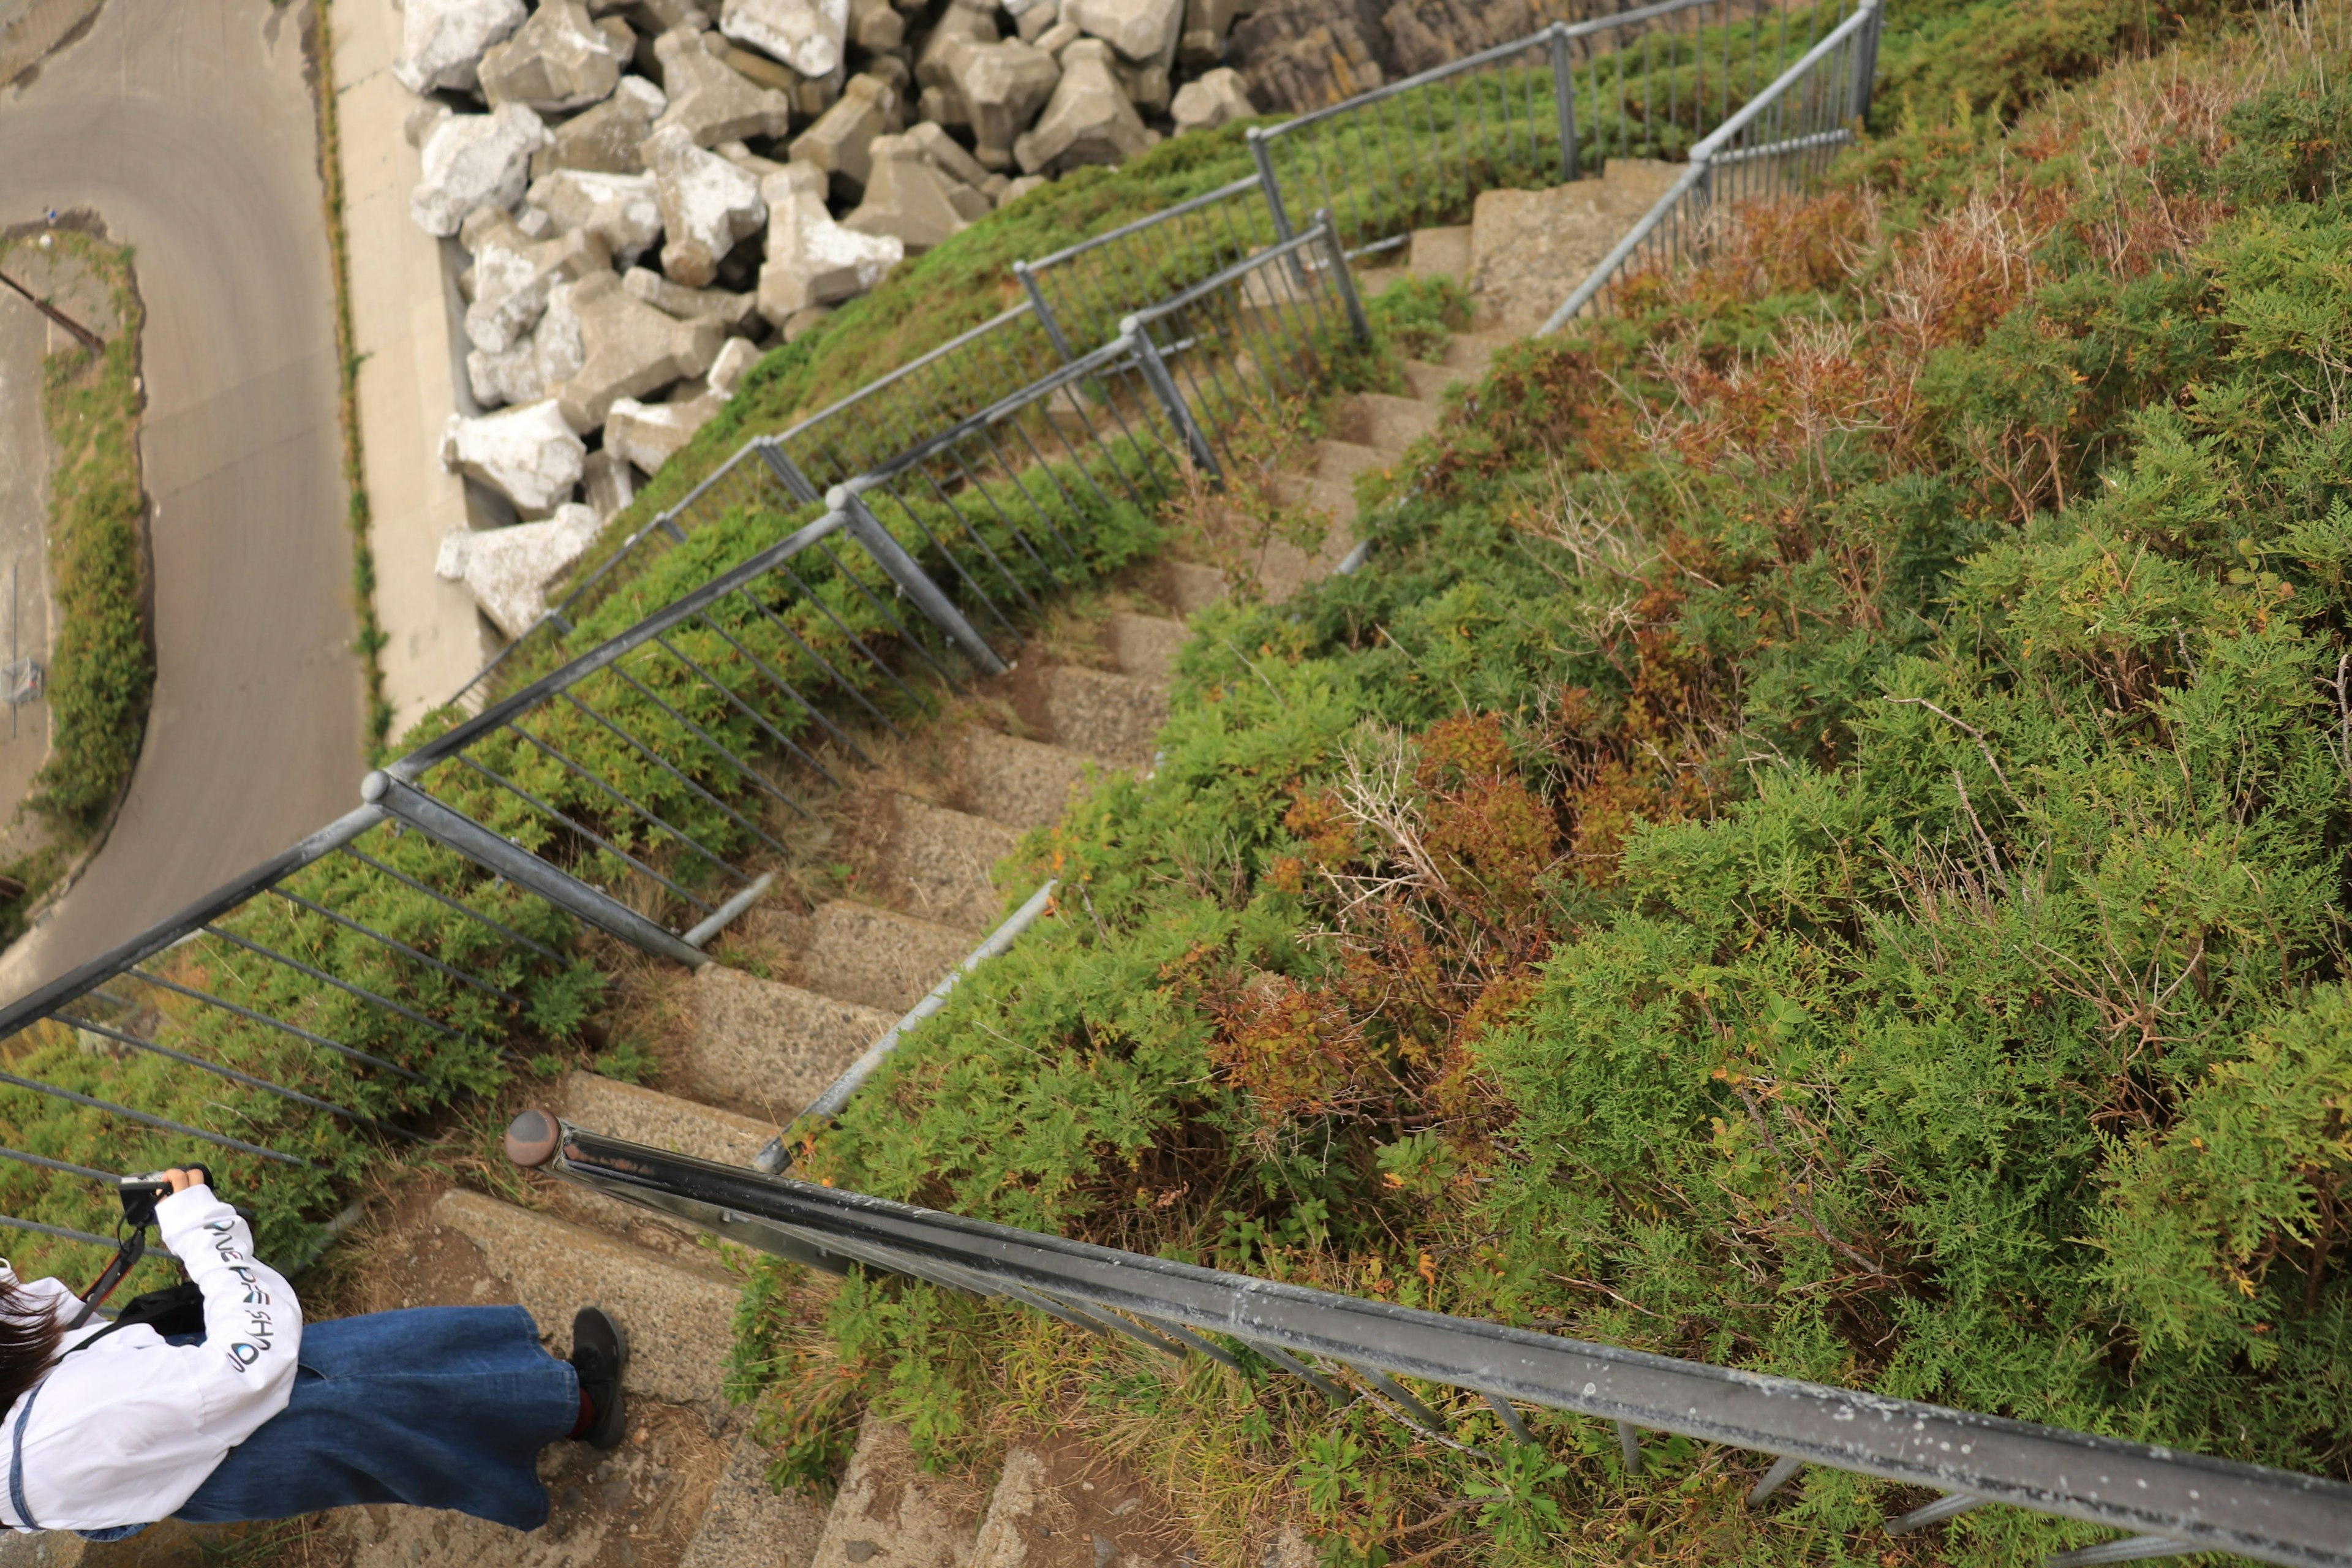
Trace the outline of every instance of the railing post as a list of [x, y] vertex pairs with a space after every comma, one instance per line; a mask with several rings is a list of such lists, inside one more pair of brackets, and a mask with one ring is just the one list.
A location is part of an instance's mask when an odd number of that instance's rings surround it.
[[1268, 206], [1275, 227], [1276, 243], [1286, 242], [1295, 236], [1273, 168], [1265, 128], [1253, 126], [1246, 131], [1246, 138], [1256, 170], [1261, 192]]
[[1174, 384], [1140, 316], [1129, 316], [1121, 321], [1121, 333], [1133, 342], [1141, 374], [1184, 438], [1194, 463], [1208, 475], [1213, 486], [1223, 489], [1224, 481], [1221, 467], [1205, 436]]
[[1076, 356], [1056, 316], [1052, 310], [1028, 263], [1016, 259], [1012, 265], [1012, 269], [1026, 292], [1037, 317], [1064, 364], [1071, 363]]
[[1549, 30], [1549, 53], [1554, 78], [1554, 93], [1561, 153], [1563, 182], [1580, 178], [1580, 165], [1575, 114], [1572, 46], [1566, 23], [1554, 23]]
[[829, 509], [845, 516], [845, 529], [905, 595], [978, 667], [988, 675], [1003, 675], [1010, 668], [892, 534], [888, 532], [850, 486], [835, 486], [824, 499]]
[[450, 849], [603, 931], [655, 955], [669, 958], [696, 970], [713, 961], [663, 927], [585, 882], [563, 871], [404, 782], [378, 770], [368, 774], [362, 785], [362, 799]]
[[1339, 241], [1329, 211], [1326, 208], [1317, 211], [1316, 223], [1321, 233], [1328, 260], [1349, 316], [1353, 332], [1359, 342], [1369, 342], [1373, 335], [1347, 258]]
[[794, 500], [805, 503], [821, 503], [824, 499], [823, 493], [782, 447], [781, 444], [774, 437], [761, 437], [751, 443], [772, 472]]
[[[1250, 127], [1246, 135], [1257, 173], [1260, 188], [1271, 212], [1276, 234], [1276, 244], [1286, 243], [1295, 237], [1295, 231], [1273, 169], [1268, 134], [1263, 128]], [[1294, 251], [1289, 258], [1289, 267], [1296, 282], [1302, 288], [1307, 284], [1305, 267]]]
[[1864, 0], [1864, 8], [1870, 12], [1870, 19], [1855, 41], [1852, 98], [1854, 117], [1866, 123], [1872, 104], [1880, 28], [1883, 23], [1884, 8], [1876, 0]]

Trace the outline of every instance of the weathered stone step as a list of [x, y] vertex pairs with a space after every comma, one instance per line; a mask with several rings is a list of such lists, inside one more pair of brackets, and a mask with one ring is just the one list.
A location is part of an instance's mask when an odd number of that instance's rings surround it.
[[1414, 277], [1450, 277], [1459, 280], [1465, 279], [1469, 271], [1472, 231], [1468, 225], [1415, 229], [1412, 234], [1407, 247], [1406, 269]]
[[991, 879], [994, 867], [1017, 845], [1018, 833], [999, 822], [919, 801], [905, 795], [895, 795], [884, 805], [889, 818], [880, 854], [871, 875], [872, 890], [893, 906], [920, 918], [976, 931], [993, 925], [1002, 911], [1003, 900]]
[[1111, 616], [1107, 631], [1108, 640], [1123, 673], [1146, 680], [1164, 683], [1172, 679], [1176, 655], [1191, 633], [1181, 620], [1121, 612]]
[[1374, 448], [1391, 458], [1435, 427], [1442, 414], [1441, 405], [1414, 397], [1402, 397], [1385, 394], [1365, 393], [1348, 397], [1341, 405], [1335, 433], [1339, 438]]
[[1402, 366], [1402, 374], [1414, 397], [1430, 403], [1440, 403], [1447, 388], [1467, 378], [1465, 373], [1445, 364], [1406, 360]]
[[1169, 695], [1164, 685], [1133, 676], [1057, 665], [1045, 672], [1044, 695], [1045, 712], [1055, 742], [1066, 749], [1097, 758], [1109, 765], [1149, 766], [1160, 731], [1169, 719]]
[[629, 1335], [632, 1354], [627, 1386], [644, 1395], [676, 1403], [719, 1401], [740, 1287], [717, 1263], [658, 1257], [592, 1228], [454, 1188], [435, 1202], [432, 1222], [456, 1229], [479, 1247], [492, 1273], [502, 1279], [555, 1343], [557, 1353], [567, 1353], [571, 1321], [579, 1308], [591, 1304], [604, 1307]]
[[714, 964], [698, 971], [693, 984], [693, 1026], [684, 1066], [692, 1093], [782, 1125], [791, 1121], [896, 1020], [898, 1015]]
[[[548, 1100], [548, 1108], [581, 1128], [727, 1164], [747, 1165], [775, 1131], [774, 1123], [583, 1071], [567, 1073]], [[692, 1225], [577, 1184], [544, 1176], [529, 1177], [554, 1213], [566, 1219], [598, 1229], [643, 1250], [702, 1267], [708, 1260]]]
[[978, 944], [982, 933], [847, 900], [833, 900], [820, 907], [809, 920], [809, 940], [797, 963], [803, 984], [823, 994], [884, 1010], [895, 1017], [914, 1005]]
[[1352, 480], [1280, 473], [1271, 476], [1270, 490], [1284, 506], [1310, 508], [1324, 514], [1343, 530], [1351, 527], [1359, 512]]
[[1021, 830], [1057, 821], [1084, 774], [1088, 759], [1075, 752], [975, 727], [965, 731], [964, 804], [969, 812]]
[[915, 1458], [907, 1429], [868, 1415], [862, 1424], [856, 1444], [816, 1548], [805, 1568], [972, 1568], [975, 1538], [987, 1499], [968, 1484], [925, 1471]]
[[565, 1119], [578, 1125], [632, 1142], [726, 1164], [747, 1165], [775, 1131], [773, 1124], [703, 1103], [578, 1070], [566, 1074], [559, 1086], [558, 1107]]
[[1314, 477], [1351, 482], [1359, 474], [1386, 467], [1391, 455], [1377, 447], [1355, 441], [1326, 437], [1314, 443], [1308, 470]]
[[1454, 332], [1448, 342], [1444, 362], [1445, 366], [1465, 379], [1483, 377], [1496, 352], [1507, 344], [1521, 341], [1522, 334], [1501, 331]]
[[734, 1439], [703, 1515], [679, 1563], [679, 1568], [802, 1568], [814, 1558], [824, 1530], [825, 1511], [791, 1490], [779, 1494], [767, 1484], [766, 1471], [774, 1456], [746, 1431]]
[[1153, 593], [1180, 615], [1189, 616], [1223, 598], [1230, 589], [1221, 571], [1213, 565], [1177, 560], [1163, 561], [1155, 575]]

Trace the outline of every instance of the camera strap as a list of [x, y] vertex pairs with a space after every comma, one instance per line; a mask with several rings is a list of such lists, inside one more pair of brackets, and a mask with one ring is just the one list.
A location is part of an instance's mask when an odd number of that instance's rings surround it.
[[67, 1326], [66, 1331], [70, 1332], [82, 1327], [112, 1291], [144, 1256], [146, 1246], [146, 1226], [140, 1225], [133, 1227], [130, 1235], [120, 1242], [115, 1255], [100, 1277], [80, 1298], [82, 1304], [80, 1310]]

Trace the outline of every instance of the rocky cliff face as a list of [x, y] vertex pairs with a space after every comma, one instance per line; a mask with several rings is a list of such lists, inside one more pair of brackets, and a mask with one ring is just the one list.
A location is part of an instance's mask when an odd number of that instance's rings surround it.
[[1303, 112], [1327, 106], [1388, 81], [1405, 78], [1534, 32], [1556, 20], [1574, 21], [1633, 9], [1643, 0], [1270, 0], [1232, 30], [1229, 63], [1241, 71], [1255, 102], [1265, 112]]

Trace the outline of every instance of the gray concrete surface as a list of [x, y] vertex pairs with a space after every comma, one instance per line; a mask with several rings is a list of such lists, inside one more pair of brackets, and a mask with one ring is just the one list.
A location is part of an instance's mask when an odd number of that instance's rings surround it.
[[0, 222], [24, 221], [50, 207], [89, 206], [132, 247], [148, 319], [143, 369], [149, 404], [142, 446], [152, 517], [159, 676], [152, 715], [131, 791], [109, 843], [48, 918], [0, 960], [0, 995], [13, 996], [97, 953], [352, 806], [362, 769], [362, 702], [336, 412], [331, 285], [299, 6], [276, 10], [265, 0], [109, 0], [86, 36], [47, 60], [27, 84], [0, 95]]

